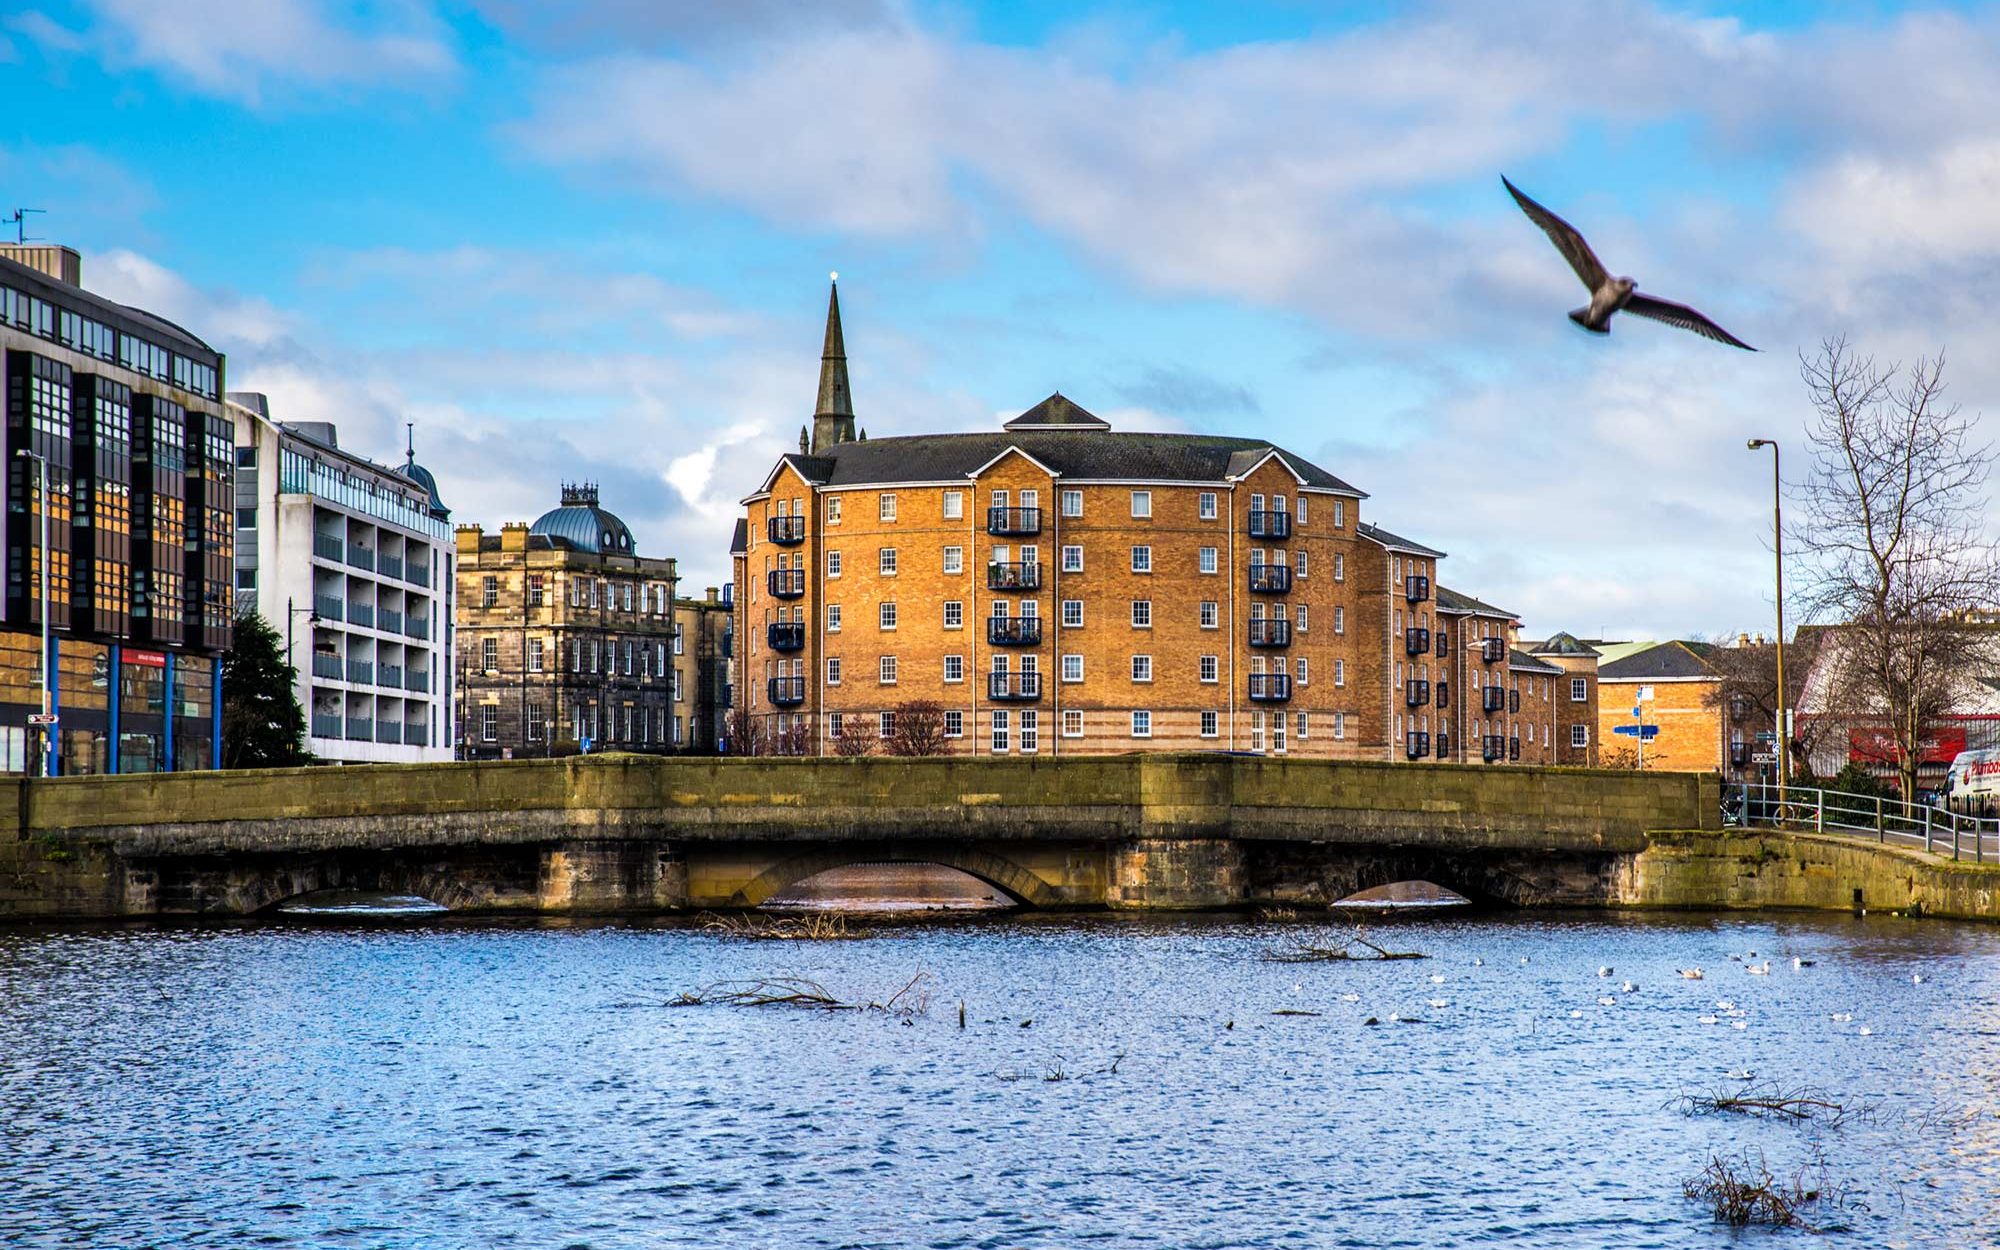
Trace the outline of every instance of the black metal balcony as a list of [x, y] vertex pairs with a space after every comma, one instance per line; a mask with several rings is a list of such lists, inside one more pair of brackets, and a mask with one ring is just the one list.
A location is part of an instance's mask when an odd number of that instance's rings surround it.
[[777, 677], [768, 680], [768, 698], [773, 705], [781, 707], [790, 707], [804, 704], [806, 693], [806, 679], [802, 677]]
[[1496, 663], [1503, 662], [1507, 657], [1507, 643], [1505, 639], [1497, 638], [1489, 638], [1482, 641], [1481, 650], [1481, 659], [1487, 663]]
[[767, 623], [767, 644], [771, 650], [782, 652], [795, 652], [803, 649], [806, 641], [806, 627], [803, 622]]
[[1289, 620], [1283, 619], [1253, 617], [1248, 622], [1248, 644], [1253, 647], [1287, 647], [1291, 641], [1291, 624]]
[[1444, 679], [1439, 679], [1436, 683], [1436, 706], [1443, 708], [1449, 707], [1449, 681]]
[[1450, 750], [1450, 738], [1447, 732], [1439, 732], [1436, 736], [1436, 757], [1442, 760], [1449, 758]]
[[987, 636], [990, 644], [998, 646], [1038, 646], [1042, 641], [1041, 618], [1031, 616], [1014, 616], [1010, 617], [994, 616], [987, 619]]
[[1428, 756], [1430, 752], [1430, 733], [1421, 731], [1411, 731], [1406, 734], [1406, 755], [1412, 759], [1419, 759]]
[[1281, 540], [1289, 538], [1291, 534], [1291, 519], [1288, 511], [1253, 510], [1248, 513], [1248, 536], [1254, 539]]
[[987, 533], [998, 536], [1030, 536], [1039, 534], [1042, 528], [1041, 511], [1040, 507], [990, 507], [987, 513]]
[[1430, 577], [1422, 575], [1408, 575], [1405, 579], [1405, 592], [1407, 601], [1413, 603], [1424, 602], [1430, 598], [1431, 590]]
[[768, 592], [774, 597], [782, 599], [797, 599], [804, 595], [806, 588], [806, 571], [802, 568], [772, 570], [767, 574]]
[[1406, 706], [1414, 708], [1427, 706], [1431, 697], [1431, 684], [1428, 680], [1418, 679], [1408, 679], [1406, 683]]
[[733, 658], [734, 640], [734, 628], [723, 630], [721, 638], [721, 646], [720, 651], [722, 658]]
[[1041, 674], [1037, 672], [993, 672], [988, 675], [988, 698], [994, 701], [1019, 702], [1038, 701], [1041, 697]]
[[1428, 628], [1414, 627], [1405, 629], [1406, 655], [1417, 656], [1425, 655], [1431, 648], [1431, 632]]
[[1449, 632], [1441, 626], [1435, 632], [1435, 654], [1440, 657], [1449, 657]]
[[1251, 673], [1248, 679], [1248, 698], [1254, 702], [1288, 702], [1292, 694], [1292, 677], [1288, 674]]
[[802, 514], [792, 516], [774, 516], [767, 519], [767, 529], [769, 540], [776, 544], [784, 546], [793, 546], [801, 544], [805, 538], [805, 518]]
[[1506, 748], [1506, 739], [1499, 735], [1487, 735], [1482, 738], [1482, 757], [1485, 762], [1491, 763], [1504, 757]]
[[1518, 690], [1510, 690], [1508, 693], [1508, 711], [1517, 715], [1520, 711], [1520, 694]]
[[987, 565], [987, 585], [989, 590], [1014, 591], [1035, 591], [1041, 588], [1041, 567], [1039, 562], [994, 562]]
[[1510, 761], [1519, 761], [1521, 754], [1521, 741], [1519, 737], [1509, 737], [1508, 742], [1508, 757]]
[[1291, 569], [1288, 565], [1272, 564], [1251, 564], [1248, 569], [1248, 590], [1253, 593], [1281, 594], [1289, 592], [1292, 584]]
[[1507, 691], [1498, 686], [1489, 686], [1482, 689], [1482, 709], [1488, 713], [1501, 711], [1505, 708]]

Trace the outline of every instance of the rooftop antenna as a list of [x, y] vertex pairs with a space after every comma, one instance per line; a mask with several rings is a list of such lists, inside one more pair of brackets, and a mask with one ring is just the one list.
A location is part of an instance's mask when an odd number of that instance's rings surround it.
[[0, 225], [11, 224], [16, 226], [17, 232], [17, 244], [24, 245], [31, 241], [43, 241], [38, 238], [30, 239], [25, 232], [26, 227], [25, 222], [26, 215], [32, 213], [44, 213], [47, 211], [37, 208], [17, 207], [10, 218], [0, 219]]
[[414, 458], [413, 429], [414, 421], [406, 421], [406, 454], [407, 462], [413, 464]]

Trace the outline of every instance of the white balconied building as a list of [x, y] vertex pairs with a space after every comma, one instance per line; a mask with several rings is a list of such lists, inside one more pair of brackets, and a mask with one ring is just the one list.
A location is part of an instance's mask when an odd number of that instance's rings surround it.
[[279, 633], [299, 674], [299, 696], [308, 716], [311, 752], [322, 760], [353, 763], [450, 760], [453, 756], [452, 639], [455, 552], [449, 517], [430, 474], [409, 457], [395, 470], [339, 448], [333, 424], [274, 422], [264, 395], [240, 392], [229, 395], [228, 411], [236, 426], [237, 467], [236, 600], [239, 610], [258, 610]]

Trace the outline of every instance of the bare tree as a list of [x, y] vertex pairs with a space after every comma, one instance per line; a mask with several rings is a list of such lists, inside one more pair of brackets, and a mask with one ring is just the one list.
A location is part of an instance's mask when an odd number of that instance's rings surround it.
[[1859, 355], [1841, 337], [1825, 340], [1816, 356], [1801, 355], [1801, 373], [1817, 416], [1808, 431], [1813, 464], [1801, 491], [1805, 517], [1791, 536], [1808, 557], [1803, 588], [1810, 615], [1837, 623], [1836, 686], [1861, 712], [1881, 719], [1905, 797], [1914, 796], [1923, 740], [1954, 705], [1953, 691], [1988, 643], [1970, 619], [1992, 605], [2000, 585], [2000, 564], [1986, 530], [1983, 499], [1992, 453], [1972, 440], [1974, 420], [1944, 398], [1943, 357], [1921, 358], [1907, 369]]
[[763, 731], [762, 718], [752, 715], [747, 709], [739, 707], [728, 712], [725, 722], [725, 736], [729, 754], [740, 756], [756, 756], [768, 753], [767, 735]]
[[873, 723], [873, 718], [855, 714], [849, 714], [843, 717], [839, 733], [835, 737], [834, 746], [837, 754], [844, 757], [858, 757], [870, 754], [879, 740], [879, 734]]
[[812, 752], [811, 731], [804, 717], [795, 715], [783, 726], [774, 730], [769, 737], [770, 754], [786, 756], [803, 756]]
[[944, 754], [948, 745], [944, 734], [945, 720], [943, 708], [932, 700], [914, 700], [900, 704], [896, 710], [893, 731], [887, 745], [888, 753], [899, 756], [932, 756]]
[[[1776, 646], [1768, 642], [1715, 639], [1702, 653], [1703, 659], [1721, 680], [1704, 694], [1704, 705], [1719, 714], [1725, 726], [1744, 729], [1752, 742], [1756, 732], [1775, 730], [1779, 705]], [[1805, 680], [1817, 657], [1822, 631], [1804, 628], [1786, 646], [1786, 683], [1791, 697], [1787, 705], [1796, 708]], [[1828, 718], [1795, 716], [1790, 753], [1795, 772], [1813, 758], [1830, 726]]]

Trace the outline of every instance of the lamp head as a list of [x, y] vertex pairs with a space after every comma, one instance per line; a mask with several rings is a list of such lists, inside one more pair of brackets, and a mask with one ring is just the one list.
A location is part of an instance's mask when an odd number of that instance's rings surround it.
[[1754, 438], [1747, 441], [1747, 449], [1754, 450], [1760, 449], [1766, 446], [1775, 446], [1775, 440], [1759, 438]]

